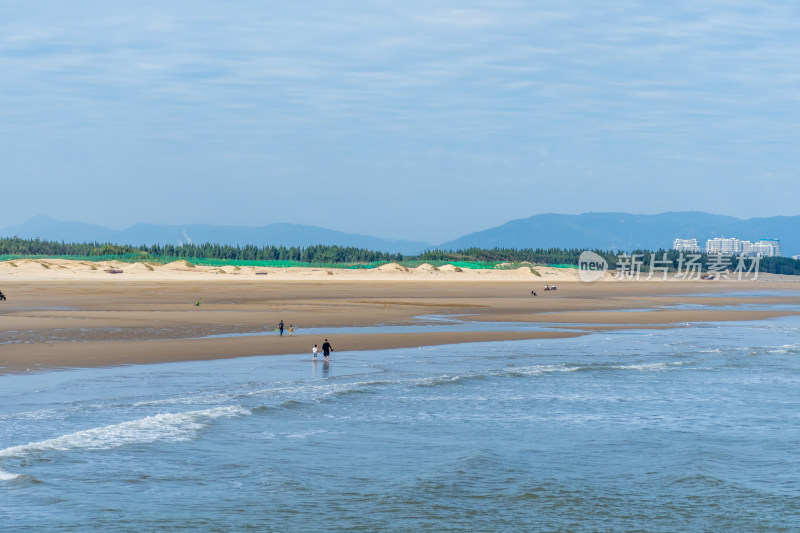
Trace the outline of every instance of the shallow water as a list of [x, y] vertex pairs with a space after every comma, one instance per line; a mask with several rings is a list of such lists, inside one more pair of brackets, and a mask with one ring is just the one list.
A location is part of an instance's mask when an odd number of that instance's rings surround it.
[[579, 338], [475, 344], [367, 352], [335, 352], [329, 365], [302, 355], [53, 372], [0, 378], [0, 529], [62, 531], [220, 530], [269, 531], [373, 530], [498, 531], [542, 530], [765, 531], [800, 529], [800, 329], [800, 318], [792, 317], [759, 322], [699, 324], [674, 330], [600, 332]]

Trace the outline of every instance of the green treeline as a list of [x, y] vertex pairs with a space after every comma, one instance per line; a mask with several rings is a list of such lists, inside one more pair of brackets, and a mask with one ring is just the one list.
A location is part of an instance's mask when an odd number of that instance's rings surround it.
[[[427, 251], [413, 258], [422, 260], [436, 262], [440, 261], [451, 262], [491, 262], [498, 263], [507, 262], [512, 263], [529, 262], [535, 264], [577, 265], [579, 256], [583, 250], [575, 248], [571, 249], [550, 248], [546, 249], [521, 249], [497, 248], [489, 250], [474, 248], [455, 251], [443, 251], [439, 250]], [[611, 264], [615, 257], [614, 253], [597, 250], [592, 250], [602, 256]]]
[[124, 256], [133, 255], [136, 260], [159, 262], [162, 258], [171, 259], [187, 259], [192, 258], [246, 261], [295, 261], [313, 263], [364, 263], [402, 261], [403, 255], [374, 251], [352, 247], [317, 245], [305, 247], [264, 246], [260, 247], [251, 245], [239, 246], [212, 244], [200, 244], [136, 246], [94, 243], [61, 243], [36, 239], [22, 239], [15, 237], [0, 239], [0, 256], [6, 255], [73, 256]]
[[[136, 246], [105, 243], [67, 243], [14, 237], [0, 239], [0, 259], [4, 256], [98, 257], [118, 256], [133, 261], [164, 262], [180, 259], [203, 259], [223, 261], [289, 261], [316, 264], [371, 265], [389, 262], [429, 262], [433, 264], [456, 263], [474, 263], [490, 267], [502, 263], [530, 263], [536, 265], [577, 265], [579, 257], [584, 250], [576, 248], [518, 249], [505, 248], [485, 249], [472, 248], [454, 251], [432, 250], [416, 255], [407, 255], [373, 251], [359, 248], [325, 245], [301, 247], [268, 246], [258, 247], [253, 245], [237, 246], [214, 244], [197, 244]], [[666, 266], [673, 272], [684, 268], [690, 254], [684, 254], [681, 264], [681, 253], [673, 250], [635, 250], [628, 255], [636, 258], [642, 273], [650, 272], [651, 258], [656, 260], [656, 268]], [[785, 257], [765, 257], [760, 259], [759, 272], [800, 275], [800, 261]], [[606, 260], [611, 270], [617, 268], [620, 257], [619, 252], [592, 250]], [[705, 273], [709, 265], [720, 260], [703, 253], [697, 260]], [[732, 256], [728, 269], [737, 268], [738, 258]], [[747, 268], [753, 259], [747, 259]]]
[[236, 246], [213, 244], [186, 244], [181, 246], [173, 245], [157, 245], [141, 247], [140, 250], [150, 256], [157, 257], [198, 258], [243, 261], [297, 261], [311, 263], [368, 263], [384, 261], [389, 262], [403, 260], [402, 255], [374, 251], [352, 247], [347, 247], [320, 245], [301, 247], [268, 246], [260, 247], [248, 245], [242, 247]]
[[52, 241], [44, 241], [37, 239], [23, 239], [15, 237], [0, 239], [0, 255], [39, 255], [62, 256], [118, 255], [142, 252], [139, 248], [109, 244], [89, 243], [60, 243]]

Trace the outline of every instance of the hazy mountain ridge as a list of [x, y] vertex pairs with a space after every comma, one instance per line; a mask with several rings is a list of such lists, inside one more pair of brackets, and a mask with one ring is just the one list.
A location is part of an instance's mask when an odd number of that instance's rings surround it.
[[697, 238], [702, 248], [708, 239], [718, 237], [734, 237], [744, 240], [756, 241], [765, 238], [777, 238], [781, 240], [784, 255], [800, 254], [800, 216], [788, 217], [784, 216], [744, 220], [729, 216], [717, 215], [701, 212], [669, 212], [655, 215], [640, 215], [625, 213], [589, 213], [578, 215], [542, 214], [523, 219], [513, 220], [499, 226], [470, 234], [442, 244], [442, 248], [450, 249], [507, 247], [512, 248], [599, 248], [605, 250], [670, 249], [675, 238]]
[[62, 222], [40, 215], [22, 224], [0, 229], [0, 236], [72, 242], [94, 242], [137, 245], [200, 243], [213, 243], [234, 245], [279, 246], [308, 246], [322, 244], [348, 246], [395, 253], [410, 254], [417, 253], [429, 247], [428, 243], [401, 240], [384, 239], [371, 236], [346, 233], [319, 227], [296, 224], [276, 223], [260, 227], [244, 226], [224, 226], [200, 224], [174, 225], [140, 223], [121, 230], [114, 230], [95, 225], [73, 222]]
[[722, 236], [754, 241], [764, 238], [780, 238], [785, 257], [800, 253], [800, 216], [781, 216], [743, 220], [735, 217], [698, 212], [670, 212], [652, 215], [607, 212], [576, 215], [544, 214], [510, 221], [502, 225], [477, 232], [437, 245], [417, 241], [393, 240], [366, 235], [351, 234], [314, 226], [295, 224], [275, 223], [260, 227], [244, 226], [224, 226], [200, 224], [174, 225], [139, 223], [122, 230], [113, 230], [99, 225], [58, 221], [45, 216], [37, 216], [22, 224], [0, 229], [0, 236], [30, 238], [69, 242], [106, 242], [135, 245], [146, 244], [214, 243], [236, 245], [308, 246], [318, 244], [349, 246], [408, 255], [420, 253], [426, 249], [505, 248], [571, 248], [619, 250], [671, 248], [674, 238], [697, 238], [702, 247], [707, 239]]

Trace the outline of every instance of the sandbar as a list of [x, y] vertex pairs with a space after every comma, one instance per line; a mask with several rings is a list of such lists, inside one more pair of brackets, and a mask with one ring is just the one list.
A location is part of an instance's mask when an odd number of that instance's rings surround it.
[[[326, 269], [256, 269], [246, 272], [225, 267], [215, 271], [184, 266], [149, 266], [130, 275], [112, 274], [87, 263], [58, 260], [46, 268], [34, 262], [12, 266], [0, 262], [0, 288], [9, 298], [0, 304], [0, 374], [64, 368], [153, 363], [281, 354], [310, 355], [312, 346], [329, 337], [338, 357], [342, 352], [495, 341], [555, 338], [582, 335], [601, 329], [642, 328], [677, 328], [695, 322], [760, 320], [800, 313], [800, 284], [793, 279], [746, 281], [601, 281], [583, 284], [572, 269], [558, 269], [549, 277], [523, 269], [507, 271], [458, 272], [452, 269], [387, 269], [380, 271], [352, 270], [328, 274]], [[441, 318], [484, 323], [482, 331], [360, 332], [358, 328], [442, 324]], [[274, 331], [280, 320], [296, 329], [294, 335], [281, 337]], [[558, 291], [544, 292], [544, 285], [557, 281]], [[514, 329], [507, 324], [541, 325]]]

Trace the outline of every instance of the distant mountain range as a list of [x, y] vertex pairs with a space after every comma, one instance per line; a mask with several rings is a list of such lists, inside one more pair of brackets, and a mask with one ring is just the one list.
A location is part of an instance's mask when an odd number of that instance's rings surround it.
[[794, 255], [800, 253], [800, 216], [743, 219], [700, 212], [669, 212], [655, 215], [640, 215], [624, 213], [590, 213], [575, 215], [543, 214], [508, 222], [499, 226], [467, 235], [439, 245], [447, 250], [472, 247], [485, 248], [547, 248], [551, 247], [568, 248], [598, 248], [603, 250], [670, 249], [675, 238], [691, 239], [696, 237], [703, 248], [706, 240], [717, 237], [732, 237], [753, 241], [768, 238], [780, 238], [784, 255]]
[[639, 215], [624, 213], [589, 213], [578, 215], [543, 214], [511, 221], [496, 227], [469, 234], [454, 240], [436, 245], [417, 241], [393, 240], [371, 236], [346, 233], [313, 226], [277, 223], [260, 227], [203, 225], [199, 224], [176, 225], [138, 224], [122, 230], [114, 230], [97, 225], [58, 221], [45, 216], [37, 216], [22, 224], [0, 229], [0, 237], [18, 237], [70, 242], [95, 242], [138, 245], [147, 244], [214, 243], [236, 245], [306, 246], [320, 244], [348, 246], [411, 255], [428, 249], [503, 248], [569, 248], [619, 250], [671, 248], [674, 238], [696, 238], [703, 246], [707, 239], [724, 236], [754, 241], [764, 238], [779, 238], [785, 256], [800, 254], [800, 216], [743, 219], [700, 212], [669, 212], [655, 215]]
[[0, 236], [28, 238], [69, 242], [92, 242], [139, 245], [195, 243], [193, 244], [212, 243], [235, 245], [278, 246], [307, 246], [321, 244], [348, 246], [395, 253], [415, 254], [429, 247], [429, 243], [384, 239], [365, 235], [351, 234], [308, 225], [276, 223], [260, 227], [242, 226], [224, 226], [199, 224], [173, 225], [140, 223], [122, 230], [114, 230], [101, 226], [76, 222], [61, 222], [40, 214], [22, 224], [0, 229]]

